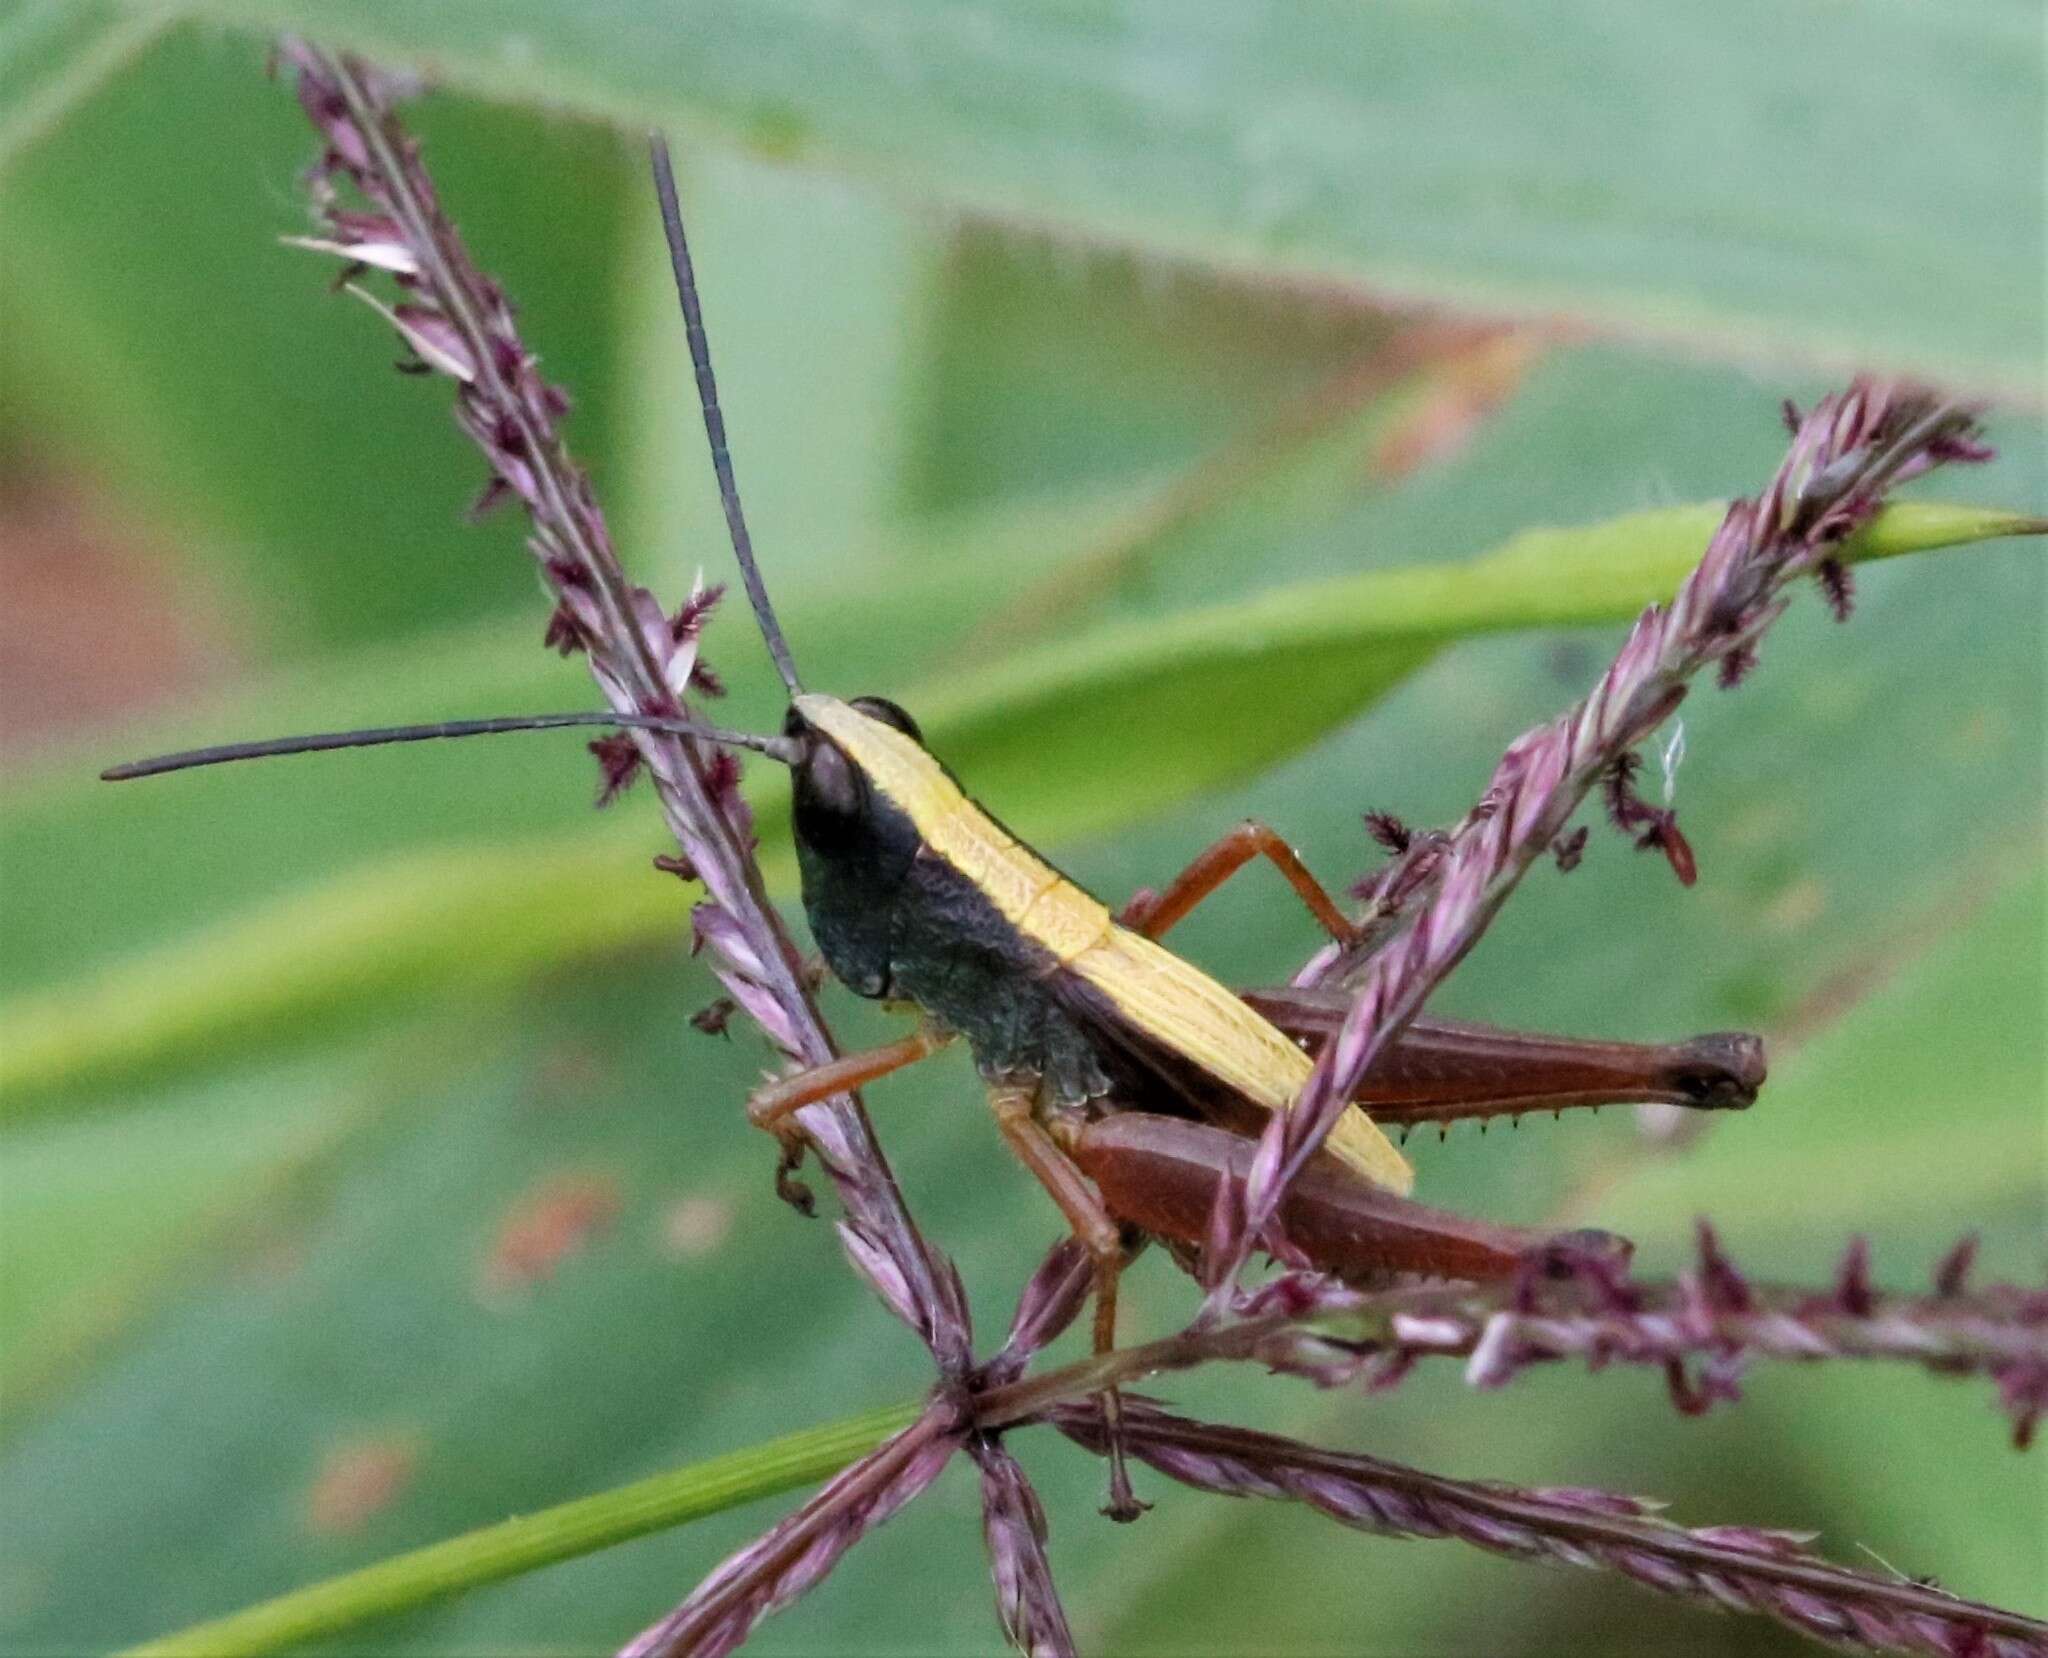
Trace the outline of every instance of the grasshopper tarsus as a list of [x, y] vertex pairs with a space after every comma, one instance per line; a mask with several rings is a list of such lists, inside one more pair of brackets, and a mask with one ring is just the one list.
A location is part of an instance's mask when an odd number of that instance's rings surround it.
[[774, 1187], [778, 1198], [807, 1218], [816, 1217], [816, 1196], [807, 1183], [794, 1177], [804, 1160], [804, 1141], [793, 1136], [784, 1141], [774, 1176]]
[[1114, 1523], [1129, 1524], [1140, 1518], [1152, 1505], [1138, 1498], [1131, 1483], [1123, 1439], [1120, 1398], [1114, 1389], [1099, 1396], [1109, 1468], [1108, 1500], [1100, 1513]]

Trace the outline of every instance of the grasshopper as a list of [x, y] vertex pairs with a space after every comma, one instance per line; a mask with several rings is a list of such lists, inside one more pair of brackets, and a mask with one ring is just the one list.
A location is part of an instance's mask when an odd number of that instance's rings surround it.
[[[689, 718], [593, 711], [389, 728], [225, 745], [114, 767], [114, 780], [268, 755], [533, 729], [602, 725], [677, 734], [754, 751], [789, 769], [803, 909], [827, 968], [853, 994], [916, 1008], [918, 1027], [900, 1040], [771, 1080], [748, 1099], [749, 1119], [784, 1143], [777, 1187], [790, 1197], [801, 1146], [793, 1116], [806, 1105], [877, 1080], [961, 1040], [971, 1049], [1003, 1138], [1049, 1194], [1094, 1262], [1094, 1347], [1114, 1347], [1118, 1278], [1134, 1247], [1156, 1234], [1184, 1253], [1197, 1242], [1219, 1181], [1242, 1177], [1261, 1125], [1294, 1102], [1343, 1006], [1311, 991], [1234, 992], [1158, 942], [1172, 926], [1254, 858], [1270, 860], [1333, 939], [1349, 941], [1353, 926], [1276, 831], [1250, 822], [1222, 837], [1166, 888], [1114, 912], [977, 804], [925, 742], [913, 717], [885, 697], [840, 698], [804, 688], [754, 555], [730, 461], [689, 253], [664, 151], [657, 141], [654, 169], [721, 499], [756, 622], [789, 697], [779, 733], [730, 732]], [[1349, 1277], [1406, 1270], [1489, 1277], [1514, 1270], [1544, 1238], [1447, 1215], [1408, 1201], [1414, 1171], [1381, 1125], [1657, 1098], [1705, 1108], [1748, 1105], [1764, 1075], [1757, 1039], [1723, 1034], [1663, 1048], [1577, 1041], [1420, 1022], [1397, 1044], [1335, 1129], [1284, 1218], [1298, 1248]], [[1125, 1483], [1113, 1474], [1111, 1513], [1136, 1513]]]

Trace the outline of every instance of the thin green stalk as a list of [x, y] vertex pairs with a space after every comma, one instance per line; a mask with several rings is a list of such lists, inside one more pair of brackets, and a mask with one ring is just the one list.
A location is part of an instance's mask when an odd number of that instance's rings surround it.
[[129, 1649], [123, 1658], [232, 1658], [267, 1653], [454, 1596], [478, 1587], [814, 1482], [839, 1471], [915, 1420], [920, 1406], [908, 1403], [794, 1434], [445, 1540]]

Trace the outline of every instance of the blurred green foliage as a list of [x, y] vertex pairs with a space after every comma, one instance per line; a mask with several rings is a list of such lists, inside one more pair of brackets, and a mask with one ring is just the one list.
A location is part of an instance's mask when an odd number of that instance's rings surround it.
[[[1579, 526], [1754, 489], [1779, 457], [1776, 398], [1811, 399], [1842, 360], [1934, 370], [1972, 391], [2035, 390], [2042, 362], [2039, 69], [2018, 4], [1919, 9], [1522, 7], [1099, 8], [385, 4], [224, 1], [201, 12], [415, 54], [469, 92], [416, 106], [443, 198], [579, 406], [570, 431], [635, 569], [669, 595], [727, 563], [635, 150], [603, 118], [673, 122], [741, 476], [799, 656], [820, 686], [924, 695], [988, 803], [1106, 895], [1157, 880], [1239, 815], [1273, 820], [1333, 879], [1365, 865], [1364, 806], [1434, 822], [1462, 809], [1506, 739], [1579, 693], [1602, 663], [1633, 589], [1596, 589], [1597, 537], [1511, 550], [1506, 602], [1460, 565], [1539, 525]], [[0, 26], [0, 564], [17, 596], [0, 829], [0, 1149], [1, 1647], [22, 1652], [126, 1642], [472, 1526], [917, 1393], [917, 1348], [767, 1188], [768, 1158], [736, 1108], [764, 1055], [687, 1027], [716, 987], [686, 953], [688, 891], [646, 868], [662, 834], [639, 800], [592, 826], [589, 770], [565, 739], [364, 756], [104, 792], [85, 780], [107, 758], [232, 734], [588, 703], [581, 666], [548, 657], [516, 523], [460, 524], [481, 477], [435, 389], [386, 373], [392, 343], [290, 249], [310, 136], [251, 32], [14, 0]], [[1445, 1011], [1627, 1037], [1746, 1025], [1774, 1038], [1765, 1102], [1685, 1151], [1648, 1144], [1624, 1114], [1418, 1147], [1425, 1196], [1494, 1216], [1620, 1225], [1668, 1264], [1705, 1210], [1752, 1271], [1814, 1275], [1853, 1230], [1901, 1284], [1967, 1226], [2003, 1275], [2038, 1272], [2043, 1202], [2043, 577], [2036, 549], [2001, 544], [1867, 568], [1848, 629], [1802, 600], [1739, 695], [1695, 699], [1677, 797], [1704, 868], [1692, 893], [1606, 835], [1570, 882], [1539, 874], [1443, 995]], [[1483, 1399], [1436, 1375], [1371, 1401], [1222, 1375], [1175, 1385], [1192, 1407], [1472, 1475], [1656, 1492], [1685, 1520], [1807, 1526], [1965, 1593], [2040, 1609], [2040, 1488], [1980, 1390], [1909, 1376], [1779, 1372], [1705, 1422], [1675, 1419], [1648, 1377], [1543, 1375]], [[1105, 1540], [1090, 1460], [1025, 1434], [1075, 1627], [1090, 1650], [1768, 1650], [1771, 1633], [1662, 1606], [1623, 1585], [1341, 1534], [1312, 1516], [1149, 1489], [1158, 1512]], [[767, 1652], [996, 1650], [971, 1481], [956, 1472], [758, 1638]], [[957, 1055], [873, 1091], [872, 1108], [919, 1216], [960, 1262], [989, 1331], [1054, 1229], [1050, 1209], [1002, 1155]], [[380, 1652], [604, 1647], [661, 1612], [766, 1513], [723, 1514], [378, 1629]], [[1256, 873], [1186, 927], [1188, 952], [1240, 983], [1283, 976], [1313, 940]], [[1367, 290], [1583, 324], [1473, 380], [1486, 343], [1429, 347]], [[1996, 410], [2001, 460], [1914, 493], [2033, 514], [2048, 508], [2039, 419]], [[708, 641], [740, 720], [771, 719], [770, 679], [737, 612]], [[198, 617], [210, 649], [123, 702], [96, 693]], [[1134, 1334], [1184, 1316], [1189, 1287], [1152, 1261], [1133, 1285]], [[1668, 580], [1671, 551], [1633, 524], [1620, 566]], [[1341, 613], [1307, 582], [1393, 573]], [[841, 996], [827, 1010], [849, 1041], [888, 1027]], [[58, 499], [68, 540], [22, 505]]]

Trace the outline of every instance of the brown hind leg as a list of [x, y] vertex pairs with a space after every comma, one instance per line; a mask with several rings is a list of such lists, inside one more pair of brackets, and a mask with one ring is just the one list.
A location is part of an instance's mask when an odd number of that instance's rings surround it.
[[[1037, 1119], [1037, 1086], [991, 1084], [988, 1095], [999, 1127], [1011, 1149], [1041, 1183], [1093, 1260], [1095, 1272], [1094, 1352], [1111, 1352], [1115, 1345], [1118, 1282], [1125, 1259], [1122, 1229], [1104, 1208], [1095, 1189]], [[1114, 1521], [1133, 1521], [1150, 1506], [1138, 1500], [1132, 1490], [1124, 1452], [1119, 1394], [1111, 1387], [1101, 1395], [1110, 1469], [1109, 1501], [1103, 1512]]]
[[1325, 890], [1276, 831], [1261, 822], [1247, 821], [1224, 835], [1196, 857], [1166, 889], [1159, 893], [1141, 892], [1133, 897], [1118, 917], [1122, 924], [1150, 938], [1159, 938], [1256, 856], [1266, 856], [1279, 870], [1322, 927], [1339, 943], [1348, 943], [1356, 932]]
[[901, 1040], [802, 1069], [764, 1083], [749, 1096], [746, 1107], [750, 1122], [775, 1135], [783, 1148], [775, 1179], [777, 1195], [808, 1215], [815, 1207], [809, 1189], [792, 1177], [802, 1161], [803, 1140], [789, 1120], [801, 1108], [853, 1089], [929, 1057], [952, 1040], [951, 1035], [923, 1026]]

